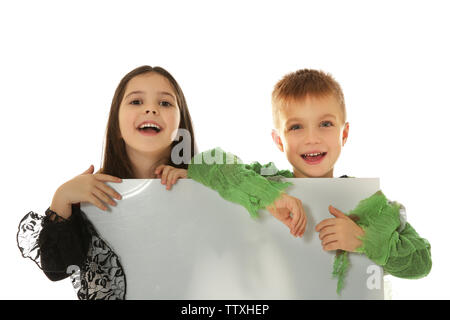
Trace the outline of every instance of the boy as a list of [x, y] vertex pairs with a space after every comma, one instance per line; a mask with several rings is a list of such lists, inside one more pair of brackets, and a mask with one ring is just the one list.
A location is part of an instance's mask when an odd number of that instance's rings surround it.
[[[348, 137], [349, 125], [346, 121], [346, 113], [343, 93], [339, 85], [330, 75], [320, 71], [304, 69], [287, 75], [275, 85], [272, 95], [272, 113], [275, 128], [272, 132], [272, 137], [279, 150], [285, 154], [293, 169], [292, 173], [286, 170], [272, 172], [276, 175], [299, 178], [310, 178], [333, 177], [333, 168]], [[426, 276], [431, 270], [431, 260], [430, 245], [426, 239], [422, 239], [406, 221], [403, 205], [390, 201], [379, 191], [361, 202], [348, 216], [330, 205], [329, 210], [334, 218], [324, 220], [315, 226], [324, 250], [338, 250], [333, 274], [339, 277], [338, 292], [342, 286], [343, 280], [346, 270], [346, 251], [364, 253], [387, 272], [401, 278], [418, 278]], [[258, 162], [248, 165], [239, 164], [239, 159], [230, 154], [222, 154], [222, 150], [218, 148], [199, 155], [191, 161], [187, 176], [218, 191], [223, 198], [244, 205], [253, 216], [258, 209], [265, 208], [291, 228], [291, 232], [295, 235], [299, 231], [286, 222], [290, 215], [287, 206], [266, 207], [279, 198], [281, 192], [287, 185], [272, 189], [269, 184], [278, 182], [258, 175], [274, 169], [272, 163], [262, 167]], [[300, 212], [302, 221], [306, 221], [302, 208]], [[221, 161], [211, 161], [211, 158]], [[229, 161], [231, 157], [235, 163]]]
[[[333, 168], [348, 137], [349, 125], [346, 121], [346, 113], [343, 93], [338, 83], [328, 74], [318, 71], [305, 69], [287, 75], [277, 83], [272, 94], [272, 110], [275, 129], [272, 133], [272, 138], [279, 149], [286, 154], [287, 158], [293, 167], [293, 173], [296, 178], [307, 177], [313, 178], [324, 177], [333, 177]], [[329, 207], [330, 213], [336, 217], [324, 220], [314, 228], [319, 234], [324, 250], [340, 250], [365, 253], [371, 260], [384, 267], [384, 270], [393, 275], [404, 278], [419, 278], [425, 276], [430, 272], [432, 263], [429, 242], [420, 237], [406, 221], [403, 206], [388, 201], [380, 191], [370, 198], [363, 201], [352, 213], [356, 222], [333, 206]], [[386, 208], [379, 214], [373, 211], [380, 208]], [[342, 280], [345, 270], [342, 270], [340, 275]]]
[[[288, 160], [293, 165], [293, 173], [295, 178], [333, 178], [333, 168], [348, 137], [349, 125], [346, 121], [346, 111], [343, 93], [339, 85], [331, 76], [319, 71], [306, 69], [289, 74], [277, 83], [272, 94], [272, 111], [274, 127], [272, 137], [279, 150], [285, 153]], [[354, 251], [362, 245], [360, 238], [364, 235], [364, 231], [350, 219], [338, 210], [330, 206], [330, 211], [336, 218], [323, 221], [316, 226], [316, 230], [319, 234], [324, 250], [337, 250]]]

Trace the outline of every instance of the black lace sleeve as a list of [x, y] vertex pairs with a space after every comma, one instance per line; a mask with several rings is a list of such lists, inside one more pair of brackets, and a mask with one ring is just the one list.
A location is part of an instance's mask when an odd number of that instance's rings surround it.
[[77, 205], [72, 205], [72, 216], [68, 219], [62, 218], [49, 209], [45, 210], [47, 215], [43, 216], [31, 211], [20, 221], [17, 237], [18, 246], [24, 258], [29, 258], [34, 261], [43, 271], [50, 280], [57, 281], [66, 278], [71, 274], [66, 272], [69, 265], [80, 265], [86, 258], [88, 247], [91, 237], [86, 227], [82, 222]]
[[81, 266], [86, 259], [92, 236], [80, 213], [80, 208], [76, 205], [72, 205], [72, 215], [67, 220], [60, 217], [54, 212], [48, 209], [43, 220], [42, 230], [39, 237], [38, 242], [41, 252], [41, 268], [50, 280], [57, 281], [68, 277], [72, 273], [67, 269], [71, 266]]
[[31, 211], [20, 222], [17, 237], [17, 243], [23, 257], [32, 259], [43, 271], [50, 280], [57, 281], [70, 277], [79, 299], [83, 300], [108, 299], [124, 299], [126, 288], [125, 277], [123, 269], [117, 256], [109, 246], [100, 237], [90, 222], [77, 204], [72, 206], [72, 216], [66, 220], [47, 208], [45, 217]]

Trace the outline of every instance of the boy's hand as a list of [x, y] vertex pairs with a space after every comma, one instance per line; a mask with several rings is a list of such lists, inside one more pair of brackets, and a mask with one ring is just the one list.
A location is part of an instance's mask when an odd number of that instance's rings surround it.
[[362, 245], [362, 241], [358, 239], [364, 235], [363, 229], [356, 224], [352, 219], [337, 209], [330, 205], [328, 209], [335, 218], [325, 219], [318, 224], [315, 229], [319, 233], [319, 237], [322, 241], [322, 246], [325, 251], [342, 249], [343, 250], [353, 252]]
[[161, 178], [161, 184], [167, 185], [166, 186], [166, 190], [170, 190], [173, 184], [175, 184], [178, 179], [183, 178], [187, 178], [187, 173], [188, 171], [184, 169], [175, 168], [171, 166], [167, 165], [160, 165], [155, 169], [155, 173], [157, 177], [157, 178]]
[[300, 200], [296, 198], [283, 193], [280, 198], [276, 200], [270, 205], [265, 208], [277, 219], [284, 223], [290, 230], [291, 234], [295, 237], [302, 237], [305, 231], [307, 220], [302, 204]]

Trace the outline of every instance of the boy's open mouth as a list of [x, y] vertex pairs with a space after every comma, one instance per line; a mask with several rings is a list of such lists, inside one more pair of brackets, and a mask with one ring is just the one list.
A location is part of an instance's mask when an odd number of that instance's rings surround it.
[[326, 156], [327, 152], [316, 152], [312, 153], [306, 153], [301, 155], [302, 158], [309, 164], [316, 164], [320, 163], [325, 156]]

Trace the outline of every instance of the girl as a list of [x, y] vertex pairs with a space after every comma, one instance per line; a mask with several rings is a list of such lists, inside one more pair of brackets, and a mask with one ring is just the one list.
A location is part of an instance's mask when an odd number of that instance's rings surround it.
[[120, 199], [120, 195], [104, 183], [108, 181], [120, 183], [121, 178], [155, 178], [154, 169], [161, 164], [166, 164], [180, 168], [187, 168], [187, 164], [174, 164], [171, 160], [171, 151], [176, 142], [173, 138], [178, 129], [185, 129], [190, 133], [191, 158], [195, 152], [195, 139], [191, 120], [184, 95], [176, 80], [165, 70], [159, 67], [141, 66], [128, 73], [120, 82], [113, 97], [107, 127], [106, 142], [101, 173], [93, 174], [93, 166], [83, 173], [60, 186], [55, 193], [50, 207], [46, 211], [45, 218], [33, 212], [28, 213], [21, 221], [17, 237], [18, 245], [24, 257], [28, 257], [35, 261], [49, 279], [55, 281], [63, 279], [73, 273], [72, 280], [79, 299], [124, 299], [126, 292], [125, 274], [117, 256], [101, 238], [80, 209], [79, 202], [89, 202], [103, 210], [107, 210], [105, 203], [115, 205], [113, 198]]
[[[178, 130], [183, 128], [190, 134], [189, 147], [181, 150], [181, 159], [191, 159], [196, 152], [196, 147], [191, 119], [183, 93], [175, 79], [165, 69], [158, 67], [142, 66], [131, 71], [120, 81], [112, 101], [107, 128], [106, 141], [102, 168], [95, 175], [93, 166], [84, 172], [60, 186], [55, 193], [51, 204], [44, 217], [30, 211], [20, 222], [17, 241], [23, 256], [33, 259], [51, 281], [55, 281], [67, 278], [70, 274], [79, 299], [126, 299], [126, 281], [125, 274], [118, 257], [100, 236], [80, 209], [80, 202], [88, 202], [104, 210], [108, 210], [106, 204], [115, 205], [114, 199], [120, 200], [122, 196], [104, 183], [109, 182], [120, 183], [122, 179], [136, 178], [141, 179], [162, 178], [162, 183], [166, 183], [167, 179], [179, 178], [178, 173], [185, 172], [188, 167], [186, 162], [173, 161], [172, 154], [177, 143], [173, 140]], [[273, 181], [264, 184], [262, 188], [271, 190], [270, 195], [252, 204], [253, 211], [270, 205], [271, 212], [291, 229], [293, 236], [302, 236], [306, 222], [299, 200], [281, 192], [289, 184]], [[175, 170], [171, 173], [162, 166]]]

